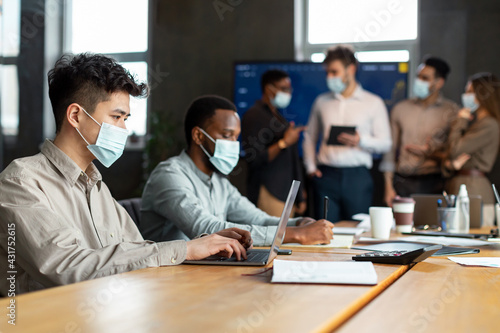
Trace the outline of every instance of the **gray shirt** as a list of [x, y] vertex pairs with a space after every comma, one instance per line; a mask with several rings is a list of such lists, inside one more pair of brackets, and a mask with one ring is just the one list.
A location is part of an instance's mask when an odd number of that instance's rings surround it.
[[[187, 248], [185, 241], [165, 243], [156, 243], [144, 240], [129, 215], [112, 197], [99, 172], [92, 163], [84, 173], [76, 163], [50, 141], [46, 140], [39, 155], [14, 160], [0, 175], [0, 272], [15, 277], [16, 294], [48, 287], [67, 284], [143, 268], [180, 263], [185, 259]], [[0, 281], [0, 294], [5, 296], [10, 294], [10, 282], [3, 277]]]
[[[213, 233], [226, 228], [236, 227], [250, 231], [255, 245], [260, 246], [270, 245], [274, 237], [279, 218], [270, 216], [257, 208], [232, 185], [227, 178], [215, 172], [210, 176], [200, 171], [184, 150], [179, 156], [173, 157], [159, 164], [152, 173], [145, 187], [142, 198], [142, 213], [140, 229], [144, 237], [155, 241], [181, 239], [188, 240], [202, 233]], [[296, 219], [291, 219], [288, 225], [295, 225]]]

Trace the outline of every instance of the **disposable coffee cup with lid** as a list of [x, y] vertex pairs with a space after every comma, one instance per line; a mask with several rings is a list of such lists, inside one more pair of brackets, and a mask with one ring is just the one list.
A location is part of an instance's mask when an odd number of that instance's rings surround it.
[[414, 199], [409, 197], [402, 197], [396, 196], [393, 200], [393, 209], [396, 226], [396, 231], [401, 233], [404, 232], [412, 232], [413, 224], [413, 218], [415, 203]]

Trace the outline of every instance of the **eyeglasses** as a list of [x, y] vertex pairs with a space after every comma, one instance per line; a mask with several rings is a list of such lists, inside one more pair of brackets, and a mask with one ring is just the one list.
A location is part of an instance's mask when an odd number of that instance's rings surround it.
[[293, 88], [291, 87], [282, 87], [274, 85], [272, 85], [280, 91], [287, 93], [291, 93], [290, 94], [293, 92]]

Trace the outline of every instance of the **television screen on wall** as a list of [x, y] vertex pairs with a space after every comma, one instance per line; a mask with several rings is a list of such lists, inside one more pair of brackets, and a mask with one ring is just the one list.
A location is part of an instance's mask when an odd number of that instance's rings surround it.
[[[322, 63], [304, 62], [284, 61], [282, 62], [238, 62], [234, 63], [233, 90], [233, 100], [238, 109], [240, 117], [261, 97], [260, 79], [263, 73], [270, 69], [280, 69], [286, 71], [289, 75], [292, 83], [293, 91], [291, 103], [282, 113], [288, 121], [294, 121], [296, 125], [303, 125], [307, 124], [311, 107], [316, 97], [320, 94], [328, 91], [326, 83], [326, 74]], [[384, 101], [389, 112], [397, 102], [408, 97], [408, 62], [385, 62], [371, 63], [360, 63], [357, 72], [357, 80], [365, 89], [380, 96]]]

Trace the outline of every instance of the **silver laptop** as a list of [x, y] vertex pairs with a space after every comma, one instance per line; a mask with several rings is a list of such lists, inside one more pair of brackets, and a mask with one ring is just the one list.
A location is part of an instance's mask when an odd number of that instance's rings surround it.
[[[438, 226], [437, 207], [437, 200], [441, 199], [444, 208], [447, 205], [443, 195], [419, 194], [414, 194], [410, 196], [415, 200], [414, 219], [414, 226]], [[469, 195], [470, 203], [470, 228], [480, 228], [482, 224], [482, 197], [479, 195]]]
[[274, 260], [283, 241], [287, 224], [293, 207], [298, 190], [300, 185], [300, 181], [293, 180], [287, 199], [281, 216], [272, 245], [270, 249], [252, 249], [247, 251], [247, 259], [245, 260], [237, 261], [235, 257], [228, 258], [219, 256], [213, 256], [200, 260], [187, 260], [182, 263], [187, 264], [198, 264], [221, 265], [255, 266], [262, 266], [266, 265]]

